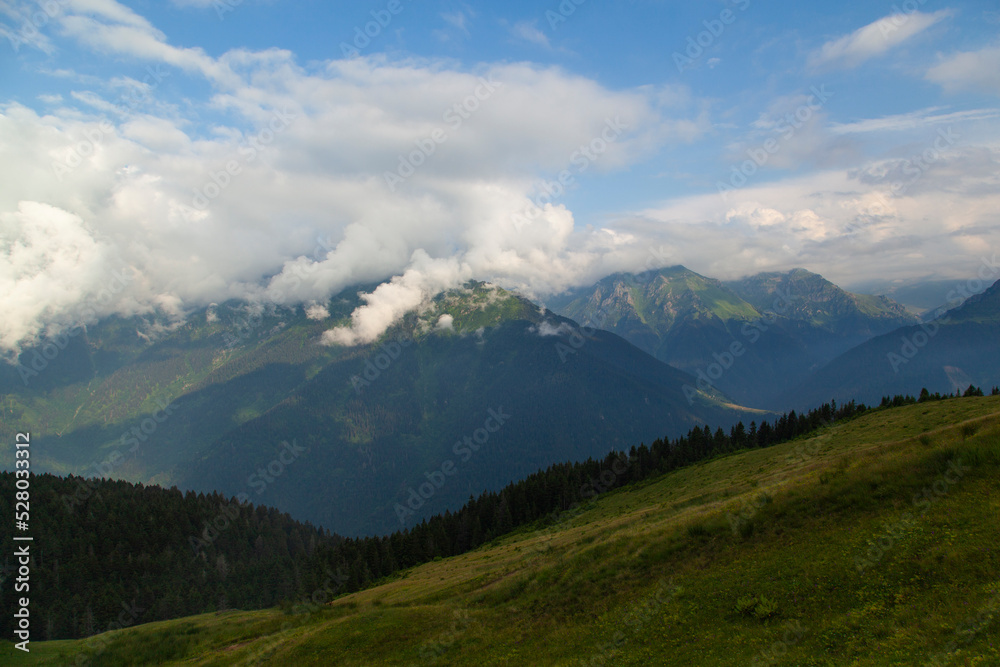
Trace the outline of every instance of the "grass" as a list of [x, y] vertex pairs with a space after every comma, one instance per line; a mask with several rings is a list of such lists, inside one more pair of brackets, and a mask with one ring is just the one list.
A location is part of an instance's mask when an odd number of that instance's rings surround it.
[[[92, 655], [94, 665], [176, 664], [193, 665], [591, 665], [914, 665], [940, 655], [940, 664], [1000, 666], [1000, 397], [983, 397], [914, 405], [877, 412], [789, 443], [714, 459], [602, 497], [591, 509], [548, 528], [528, 528], [471, 553], [418, 567], [382, 585], [294, 615], [275, 610], [214, 614], [144, 625], [79, 642], [32, 643], [31, 659], [10, 664], [74, 664], [75, 655]], [[14, 652], [4, 645], [0, 657]]]

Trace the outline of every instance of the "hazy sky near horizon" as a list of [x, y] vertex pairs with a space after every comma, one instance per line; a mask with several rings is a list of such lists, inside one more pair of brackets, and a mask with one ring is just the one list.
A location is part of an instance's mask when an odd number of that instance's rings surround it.
[[235, 297], [314, 305], [354, 283], [384, 281], [348, 327], [329, 337], [343, 343], [369, 340], [395, 318], [436, 292], [474, 277], [539, 296], [591, 282], [609, 273], [680, 264], [718, 279], [802, 266], [844, 285], [874, 279], [971, 277], [1000, 246], [1000, 8], [994, 0], [814, 3], [747, 0], [699, 2], [478, 2], [215, 0], [49, 0], [0, 0], [0, 313], [0, 349], [12, 349], [47, 328], [108, 314], [158, 311], [180, 318], [189, 309]]

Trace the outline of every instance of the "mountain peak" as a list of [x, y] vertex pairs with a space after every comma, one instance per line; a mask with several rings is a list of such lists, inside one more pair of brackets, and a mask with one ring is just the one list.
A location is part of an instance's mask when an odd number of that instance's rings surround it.
[[469, 333], [482, 328], [496, 326], [508, 321], [521, 320], [537, 323], [544, 318], [544, 309], [518, 294], [487, 282], [470, 280], [461, 287], [442, 292], [435, 296], [428, 305], [412, 314], [410, 324], [415, 335], [419, 336], [434, 331], [440, 332]]
[[799, 267], [788, 271], [762, 273], [729, 283], [709, 278], [678, 265], [640, 274], [614, 273], [593, 285], [552, 301], [551, 307], [561, 315], [580, 321], [601, 322], [601, 327], [619, 335], [651, 355], [693, 375], [712, 373], [713, 384], [738, 402], [756, 407], [767, 407], [770, 397], [819, 365], [868, 338], [917, 321], [902, 306], [884, 298], [851, 294], [815, 273]]
[[731, 289], [762, 312], [778, 308], [775, 304], [780, 304], [780, 315], [832, 331], [857, 330], [859, 326], [869, 334], [890, 327], [903, 326], [915, 323], [916, 319], [901, 305], [886, 297], [855, 294], [842, 289], [822, 276], [802, 268], [796, 268], [785, 272], [765, 272], [725, 283]]
[[[553, 308], [561, 314], [581, 322], [601, 320], [604, 328], [620, 333], [635, 330], [650, 330], [669, 329], [678, 318], [731, 319], [751, 320], [759, 317], [753, 307], [730, 292], [717, 280], [703, 276], [681, 265], [676, 265], [638, 274], [618, 273], [607, 276], [589, 288], [578, 290], [563, 298], [554, 300]], [[648, 350], [648, 346], [638, 345]]]

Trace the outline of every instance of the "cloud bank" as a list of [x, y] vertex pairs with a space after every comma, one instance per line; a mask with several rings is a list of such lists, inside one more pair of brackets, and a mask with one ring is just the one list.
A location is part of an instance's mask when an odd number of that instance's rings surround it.
[[[40, 102], [44, 112], [11, 101], [0, 105], [4, 187], [0, 200], [3, 235], [0, 346], [9, 350], [52, 327], [68, 326], [83, 317], [191, 308], [231, 298], [269, 300], [279, 304], [320, 303], [349, 285], [397, 277], [376, 290], [354, 317], [351, 329], [331, 331], [327, 339], [347, 344], [370, 340], [392, 319], [434, 293], [474, 276], [536, 291], [563, 289], [607, 255], [612, 266], [627, 262], [613, 242], [598, 247], [575, 234], [572, 214], [546, 188], [551, 178], [588, 151], [590, 170], [614, 170], [631, 164], [659, 146], [698, 135], [698, 120], [662, 102], [681, 97], [658, 89], [615, 91], [557, 68], [518, 63], [462, 69], [451, 63], [418, 60], [392, 61], [376, 56], [301, 66], [290, 52], [233, 50], [213, 58], [200, 49], [175, 47], [150, 22], [117, 2], [70, 0], [53, 20], [61, 34], [91, 50], [141, 63], [109, 81], [83, 77], [69, 99], [50, 95]], [[202, 82], [213, 90], [203, 108], [185, 109], [162, 91], [180, 80]], [[138, 276], [108, 303], [95, 300], [119, 267], [129, 267]], [[611, 142], [601, 138], [609, 122], [622, 127]]]
[[[146, 18], [113, 0], [62, 0], [47, 27], [19, 46], [59, 58], [59, 45], [70, 43], [103, 64], [104, 70], [45, 69], [46, 80], [69, 82], [70, 90], [40, 92], [33, 101], [0, 100], [0, 320], [0, 350], [8, 353], [46, 333], [111, 315], [159, 313], [179, 322], [189, 310], [234, 298], [306, 307], [308, 316], [323, 321], [327, 299], [353, 284], [379, 283], [345, 326], [330, 326], [325, 343], [348, 345], [372, 341], [405, 312], [474, 277], [540, 297], [620, 271], [636, 271], [681, 263], [719, 278], [803, 265], [838, 280], [921, 271], [956, 273], [956, 258], [990, 253], [997, 247], [998, 163], [997, 110], [984, 105], [957, 111], [944, 107], [833, 124], [817, 92], [781, 96], [718, 156], [720, 182], [758, 155], [767, 156], [733, 192], [679, 197], [632, 211], [612, 211], [593, 224], [580, 224], [565, 202], [597, 173], [623, 184], [633, 168], [651, 159], [671, 160], [674, 149], [721, 132], [711, 117], [712, 100], [696, 98], [684, 85], [644, 85], [615, 89], [557, 67], [515, 61], [462, 66], [451, 60], [370, 56], [302, 63], [289, 50], [236, 48], [213, 55], [198, 47], [178, 46]], [[886, 53], [943, 19], [946, 11], [886, 19], [829, 42], [815, 51], [811, 64], [849, 67]], [[917, 75], [950, 89], [997, 91], [995, 46], [945, 56]], [[26, 21], [34, 4], [11, 2], [3, 11]], [[530, 24], [516, 24], [519, 37], [545, 46]], [[935, 147], [953, 125], [960, 140]], [[906, 141], [883, 142], [886, 134], [906, 134]]]

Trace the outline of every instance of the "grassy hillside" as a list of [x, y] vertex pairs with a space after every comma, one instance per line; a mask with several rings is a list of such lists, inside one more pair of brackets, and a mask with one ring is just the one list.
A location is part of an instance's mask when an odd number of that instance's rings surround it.
[[215, 614], [129, 628], [79, 642], [32, 644], [31, 658], [18, 664], [74, 664], [81, 654], [94, 664], [281, 665], [705, 664], [812, 665], [1000, 664], [1000, 397], [982, 397], [920, 404], [876, 412], [797, 441], [715, 459], [606, 496], [550, 525], [522, 531], [466, 555], [423, 565], [375, 588], [340, 598], [329, 605], [303, 603], [285, 610]]

